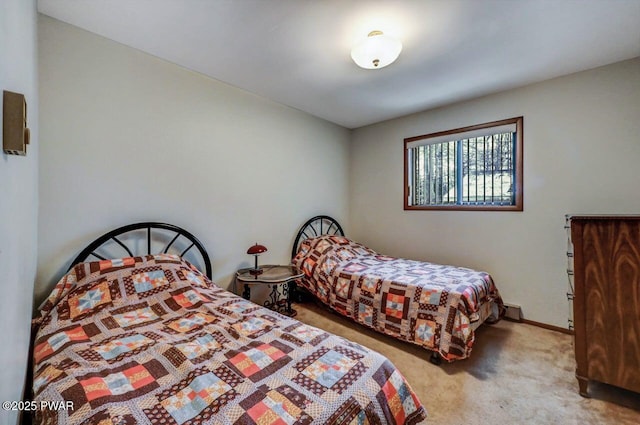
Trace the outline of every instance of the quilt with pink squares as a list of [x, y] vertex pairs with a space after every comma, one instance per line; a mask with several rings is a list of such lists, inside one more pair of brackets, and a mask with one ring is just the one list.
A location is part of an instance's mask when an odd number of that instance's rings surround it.
[[448, 361], [465, 358], [470, 355], [475, 338], [474, 327], [486, 319], [497, 320], [504, 309], [501, 297], [490, 275], [486, 273], [465, 268], [442, 265], [384, 256], [360, 244], [338, 235], [324, 235], [302, 241], [292, 264], [305, 274], [300, 284], [332, 309], [364, 325], [383, 333], [424, 347], [437, 352]]
[[191, 265], [176, 256], [157, 255], [79, 264], [59, 282], [33, 323], [38, 327], [34, 348], [34, 400], [38, 403], [72, 402], [73, 409], [39, 409], [35, 415], [35, 422], [41, 424], [266, 424], [417, 424], [426, 418], [426, 411], [400, 372], [383, 356], [362, 346], [254, 304], [218, 287]]

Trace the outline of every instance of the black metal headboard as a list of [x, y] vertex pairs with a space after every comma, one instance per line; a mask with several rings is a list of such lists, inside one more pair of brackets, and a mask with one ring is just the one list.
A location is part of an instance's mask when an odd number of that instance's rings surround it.
[[344, 231], [338, 222], [330, 216], [320, 215], [312, 218], [303, 224], [298, 233], [295, 239], [292, 250], [292, 259], [296, 255], [301, 242], [307, 239], [327, 234], [344, 236]]
[[[101, 236], [87, 246], [71, 263], [69, 270], [78, 263], [85, 262], [92, 256], [101, 260], [108, 259], [101, 250], [105, 250], [109, 247], [115, 247], [122, 255], [111, 256], [108, 258], [115, 258], [125, 256], [148, 255], [152, 254], [152, 246], [157, 253], [169, 253], [170, 249], [182, 257], [188, 254], [191, 258], [195, 256], [195, 261], [189, 261], [200, 269], [205, 271], [206, 277], [212, 278], [212, 269], [210, 259], [206, 250], [202, 244], [194, 235], [182, 228], [171, 224], [152, 222], [141, 222], [120, 227]], [[190, 250], [195, 247], [197, 254]]]

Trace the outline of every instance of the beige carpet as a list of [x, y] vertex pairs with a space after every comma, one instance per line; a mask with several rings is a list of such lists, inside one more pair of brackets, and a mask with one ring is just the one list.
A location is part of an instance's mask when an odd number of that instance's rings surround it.
[[505, 321], [492, 325], [483, 325], [477, 332], [473, 353], [469, 359], [439, 366], [429, 363], [429, 352], [414, 345], [398, 341], [367, 329], [312, 303], [296, 304], [298, 320], [345, 337], [377, 351], [389, 358], [405, 376], [427, 409], [429, 416], [427, 423], [434, 424], [625, 424], [640, 424], [640, 395], [602, 384], [589, 383], [590, 399], [579, 396], [577, 381], [574, 376], [575, 365], [571, 336], [529, 325]]

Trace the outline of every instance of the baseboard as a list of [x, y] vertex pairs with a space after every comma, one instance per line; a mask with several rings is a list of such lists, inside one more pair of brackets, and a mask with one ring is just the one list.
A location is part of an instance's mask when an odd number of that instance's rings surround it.
[[546, 329], [555, 331], [570, 335], [574, 335], [574, 331], [570, 329], [560, 327], [543, 323], [526, 319], [522, 319], [521, 318], [520, 323], [530, 324], [529, 325], [540, 327]]

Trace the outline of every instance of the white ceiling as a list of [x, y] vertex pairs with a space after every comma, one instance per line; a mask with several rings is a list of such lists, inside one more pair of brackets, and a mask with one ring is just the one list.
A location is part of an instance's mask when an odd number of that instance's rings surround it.
[[[238, 87], [349, 128], [354, 128], [419, 111], [635, 57], [640, 56], [640, 0], [418, 0], [412, 1], [336, 0], [38, 0], [38, 10], [42, 13]], [[350, 47], [372, 30], [380, 30], [401, 39], [403, 50], [397, 62], [381, 70], [359, 69], [350, 58]]]

